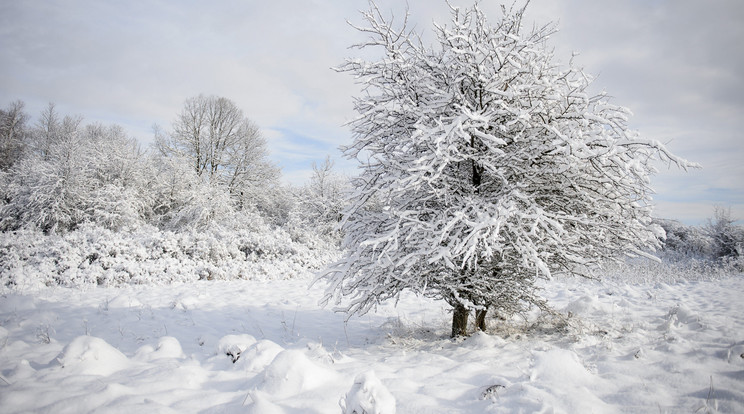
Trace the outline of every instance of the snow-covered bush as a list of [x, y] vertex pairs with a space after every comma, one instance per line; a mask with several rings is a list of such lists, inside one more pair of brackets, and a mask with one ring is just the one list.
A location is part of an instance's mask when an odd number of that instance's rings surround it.
[[312, 245], [294, 242], [287, 232], [267, 224], [260, 217], [241, 214], [203, 229], [185, 229], [178, 232], [162, 230], [152, 226], [142, 226], [126, 231], [115, 231], [92, 224], [84, 224], [73, 230], [63, 234], [54, 233], [44, 234], [38, 230], [24, 229], [0, 233], [0, 282], [5, 286], [24, 285], [55, 285], [76, 286], [92, 284], [104, 285], [165, 283], [220, 279], [235, 279], [292, 278], [321, 268], [336, 257], [337, 251], [332, 243]]
[[613, 261], [604, 263], [601, 270], [603, 279], [616, 280], [631, 284], [654, 283], [674, 283], [687, 281], [716, 280], [740, 273], [742, 268], [730, 264], [707, 260], [689, 259], [673, 259], [666, 255], [661, 255], [662, 261], [652, 260], [645, 258], [629, 258], [621, 262]]
[[80, 118], [66, 117], [55, 126], [55, 135], [45, 145], [45, 151], [31, 151], [8, 172], [4, 192], [5, 205], [0, 207], [0, 230], [11, 230], [29, 226], [35, 227], [47, 232], [62, 232], [74, 229], [82, 223], [91, 222], [113, 229], [140, 225], [151, 210], [151, 197], [149, 197], [148, 178], [151, 174], [150, 168], [134, 139], [127, 136], [119, 126], [90, 125], [82, 127]]
[[705, 226], [689, 226], [673, 220], [655, 220], [665, 230], [666, 236], [660, 256], [663, 261], [674, 266], [699, 267], [720, 267], [724, 270], [744, 269], [744, 227], [735, 225], [735, 219], [731, 218], [730, 211], [716, 206], [714, 217], [710, 219]]
[[177, 231], [184, 229], [202, 229], [217, 221], [223, 220], [233, 214], [235, 210], [227, 190], [219, 183], [210, 183], [206, 178], [198, 176], [190, 166], [185, 159], [169, 158], [152, 158], [157, 164], [157, 170], [152, 181], [152, 190], [154, 201], [152, 224], [166, 230]]
[[668, 220], [658, 219], [654, 221], [665, 231], [666, 236], [660, 253], [666, 261], [697, 260], [708, 260], [712, 254], [712, 250], [711, 241], [704, 229], [697, 226], [689, 226], [674, 220]]
[[744, 264], [744, 227], [735, 225], [736, 219], [732, 217], [730, 208], [727, 209], [717, 205], [714, 209], [714, 217], [708, 220], [705, 230], [711, 241], [712, 252], [715, 257], [723, 262], [740, 265]]
[[339, 230], [339, 223], [342, 212], [348, 204], [348, 198], [351, 192], [350, 183], [348, 179], [333, 171], [333, 162], [327, 156], [325, 160], [320, 166], [313, 162], [313, 173], [309, 180], [303, 187], [296, 189], [295, 194], [296, 201], [293, 207], [290, 221], [288, 225], [298, 237], [317, 236], [333, 239], [340, 244], [341, 234]]
[[286, 228], [292, 220], [292, 213], [296, 207], [296, 198], [291, 187], [287, 187], [278, 185], [273, 185], [262, 188], [255, 188], [247, 189], [243, 197], [244, 203], [240, 207], [241, 209], [257, 213], [270, 223], [274, 225]]

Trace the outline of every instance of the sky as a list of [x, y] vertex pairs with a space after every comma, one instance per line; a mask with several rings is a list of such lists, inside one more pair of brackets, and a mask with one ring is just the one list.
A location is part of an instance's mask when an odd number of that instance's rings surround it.
[[[0, 107], [20, 98], [33, 119], [52, 101], [61, 114], [82, 115], [87, 122], [118, 123], [145, 146], [152, 142], [154, 123], [167, 130], [187, 99], [200, 94], [223, 96], [235, 102], [263, 131], [273, 160], [282, 168], [284, 182], [299, 186], [308, 179], [314, 163], [330, 155], [340, 173], [355, 175], [355, 163], [344, 159], [337, 147], [352, 142], [347, 122], [355, 116], [352, 100], [361, 90], [350, 75], [331, 70], [361, 52], [349, 47], [366, 39], [347, 23], [362, 23], [359, 11], [369, 9], [367, 0], [187, 1], [169, 0], [138, 2], [91, 0], [0, 2]], [[560, 31], [550, 39], [557, 59], [564, 64], [577, 52], [574, 62], [596, 78], [592, 90], [611, 94], [614, 103], [630, 108], [635, 113], [629, 124], [647, 138], [661, 140], [674, 154], [701, 164], [703, 168], [685, 172], [659, 164], [659, 173], [652, 178], [656, 216], [700, 225], [713, 215], [714, 204], [729, 208], [735, 218], [744, 219], [744, 31], [744, 3], [740, 0], [532, 0], [527, 9], [526, 24], [556, 22]], [[449, 10], [444, 0], [377, 1], [382, 11], [401, 18], [408, 8], [411, 24], [423, 34], [430, 33], [433, 22], [447, 23]], [[494, 22], [500, 16], [499, 1], [482, 0], [480, 5]], [[453, 5], [469, 7], [472, 1], [451, 0]]]

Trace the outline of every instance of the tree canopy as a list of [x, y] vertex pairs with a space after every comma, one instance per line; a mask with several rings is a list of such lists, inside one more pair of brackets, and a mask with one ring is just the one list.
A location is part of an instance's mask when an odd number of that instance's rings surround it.
[[253, 187], [258, 187], [277, 182], [280, 170], [269, 162], [266, 141], [261, 134], [258, 126], [245, 116], [240, 108], [232, 101], [223, 97], [199, 95], [186, 100], [183, 108], [172, 125], [172, 131], [166, 134], [158, 132], [156, 136], [156, 143], [163, 155], [185, 159], [192, 165], [195, 173], [202, 178], [227, 187], [234, 198], [241, 199]]

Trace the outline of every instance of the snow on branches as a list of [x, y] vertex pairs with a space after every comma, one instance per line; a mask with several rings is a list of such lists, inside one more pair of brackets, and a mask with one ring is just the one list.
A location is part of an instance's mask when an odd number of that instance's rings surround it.
[[575, 67], [559, 68], [545, 40], [556, 30], [552, 24], [522, 32], [523, 8], [505, 11], [494, 27], [477, 5], [465, 10], [453, 7], [450, 25], [433, 25], [438, 39], [437, 47], [425, 48], [415, 33], [392, 26], [372, 3], [371, 10], [363, 14], [367, 26], [358, 28], [372, 37], [363, 47], [383, 47], [385, 54], [376, 61], [350, 59], [338, 70], [352, 73], [365, 87], [365, 93], [354, 100], [358, 117], [351, 123], [354, 139], [344, 155], [359, 160], [363, 171], [356, 181], [357, 193], [342, 221], [347, 255], [321, 275], [330, 282], [324, 302], [332, 302], [348, 313], [365, 313], [381, 301], [396, 297], [404, 288], [443, 299], [454, 307], [453, 336], [465, 333], [468, 310], [518, 312], [526, 305], [543, 305], [534, 281], [559, 273], [584, 274], [601, 260], [623, 254], [639, 254], [659, 246], [660, 230], [650, 221], [652, 159], [661, 159], [685, 168], [696, 166], [671, 154], [661, 143], [641, 138], [626, 125], [630, 110], [609, 103], [605, 95], [589, 96], [590, 78]]

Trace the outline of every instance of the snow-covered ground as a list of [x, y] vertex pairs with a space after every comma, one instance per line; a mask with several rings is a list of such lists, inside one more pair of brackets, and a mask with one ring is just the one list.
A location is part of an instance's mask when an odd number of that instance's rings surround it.
[[408, 295], [397, 304], [382, 306], [374, 313], [344, 322], [344, 316], [317, 306], [323, 286], [308, 287], [309, 279], [262, 281], [205, 281], [180, 285], [74, 289], [49, 287], [24, 292], [4, 290], [0, 300], [0, 409], [3, 413], [164, 412], [328, 413], [354, 412], [396, 413], [583, 413], [642, 412], [657, 413], [744, 412], [744, 277], [737, 275], [716, 280], [668, 283], [628, 283], [615, 279], [601, 283], [581, 280], [556, 280], [545, 284], [544, 294], [558, 311], [572, 314], [566, 327], [548, 318], [489, 322], [493, 331], [456, 342], [447, 337], [451, 315], [442, 303]]

